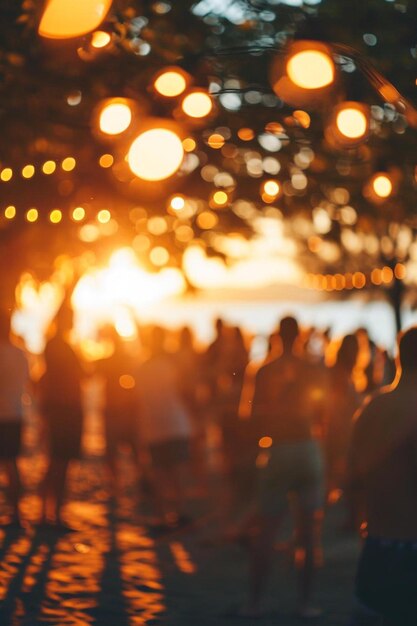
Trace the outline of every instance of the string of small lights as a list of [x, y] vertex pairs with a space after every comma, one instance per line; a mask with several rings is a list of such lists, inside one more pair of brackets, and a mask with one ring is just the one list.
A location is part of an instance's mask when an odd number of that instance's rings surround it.
[[343, 273], [325, 274], [308, 273], [305, 277], [303, 286], [307, 288], [328, 292], [350, 290], [360, 290], [370, 285], [379, 286], [390, 286], [394, 280], [404, 281], [407, 276], [407, 269], [405, 264], [399, 262], [392, 268], [386, 265], [382, 267], [377, 267], [366, 273], [361, 271]]

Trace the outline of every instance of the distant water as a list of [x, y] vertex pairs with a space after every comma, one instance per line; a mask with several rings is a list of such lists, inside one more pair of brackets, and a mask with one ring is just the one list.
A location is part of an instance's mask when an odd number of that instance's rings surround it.
[[[371, 338], [379, 345], [392, 351], [395, 345], [395, 324], [393, 311], [388, 303], [381, 301], [370, 302], [359, 299], [305, 303], [299, 301], [277, 302], [269, 300], [247, 300], [225, 299], [219, 300], [197, 297], [187, 298], [177, 302], [167, 303], [149, 312], [144, 321], [149, 320], [173, 328], [185, 325], [192, 327], [198, 340], [204, 343], [211, 341], [214, 334], [213, 326], [215, 318], [220, 317], [231, 324], [240, 326], [246, 331], [256, 335], [268, 335], [275, 327], [282, 316], [290, 314], [294, 315], [302, 325], [324, 329], [330, 327], [332, 336], [337, 337], [353, 331], [360, 327], [366, 328]], [[403, 312], [403, 323], [404, 329], [417, 322], [417, 312], [406, 309]]]

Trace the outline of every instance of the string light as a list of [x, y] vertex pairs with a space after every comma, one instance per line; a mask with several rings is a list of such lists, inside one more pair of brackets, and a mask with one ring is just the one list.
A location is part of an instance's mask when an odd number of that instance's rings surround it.
[[42, 170], [44, 174], [49, 175], [53, 173], [56, 169], [56, 165], [55, 161], [51, 160], [49, 160], [45, 162], [42, 167]]
[[199, 119], [206, 117], [213, 111], [213, 103], [209, 94], [203, 91], [194, 91], [185, 96], [182, 102], [181, 107], [185, 114], [192, 118]]
[[4, 211], [5, 218], [8, 219], [13, 219], [16, 215], [16, 210], [15, 206], [11, 205], [9, 205]]
[[131, 170], [135, 175], [144, 180], [151, 181], [156, 181], [163, 180], [170, 177], [179, 169], [184, 157], [184, 150], [181, 140], [177, 134], [171, 130], [164, 128], [152, 128], [138, 135], [131, 145], [127, 157], [128, 163]]
[[22, 172], [21, 173], [23, 178], [29, 179], [30, 178], [34, 175], [35, 171], [35, 169], [33, 165], [32, 164], [28, 164], [22, 168]]
[[6, 182], [10, 181], [13, 175], [13, 170], [10, 168], [7, 167], [3, 169], [0, 174], [0, 177], [2, 181]]
[[188, 76], [184, 71], [179, 68], [169, 68], [171, 69], [166, 69], [154, 79], [154, 88], [162, 96], [170, 98], [179, 96], [185, 91], [188, 81]]
[[35, 208], [31, 208], [27, 211], [26, 216], [26, 218], [28, 222], [32, 223], [37, 221], [38, 217], [38, 210]]
[[112, 136], [123, 133], [130, 126], [132, 119], [132, 112], [130, 106], [125, 102], [119, 100], [121, 99], [116, 99], [109, 102], [103, 107], [99, 116], [99, 127], [101, 132]]
[[59, 209], [55, 209], [53, 210], [52, 210], [49, 216], [50, 222], [54, 224], [58, 224], [62, 219], [62, 213]]
[[77, 222], [83, 220], [85, 216], [85, 209], [82, 207], [76, 207], [72, 212], [72, 219]]
[[64, 171], [68, 172], [71, 171], [75, 168], [76, 164], [76, 160], [72, 157], [67, 157], [62, 161], [61, 166], [61, 167]]

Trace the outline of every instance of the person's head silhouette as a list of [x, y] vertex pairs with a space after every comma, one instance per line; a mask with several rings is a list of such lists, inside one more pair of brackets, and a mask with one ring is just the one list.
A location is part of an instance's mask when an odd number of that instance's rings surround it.
[[403, 373], [414, 373], [417, 369], [417, 327], [413, 327], [400, 335], [399, 340], [399, 363]]
[[298, 337], [299, 333], [299, 328], [297, 320], [293, 316], [288, 316], [283, 318], [280, 322], [279, 331], [280, 338], [282, 343], [282, 348], [284, 353], [292, 352], [295, 341]]

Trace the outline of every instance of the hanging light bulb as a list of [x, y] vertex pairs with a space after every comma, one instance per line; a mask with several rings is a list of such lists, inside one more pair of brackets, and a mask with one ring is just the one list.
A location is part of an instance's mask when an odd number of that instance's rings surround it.
[[157, 93], [168, 98], [176, 97], [182, 94], [187, 87], [190, 81], [190, 77], [183, 69], [176, 67], [169, 67], [158, 73], [154, 79], [153, 86]]
[[40, 22], [38, 31], [40, 35], [46, 38], [59, 39], [66, 39], [81, 36], [96, 29], [104, 19], [112, 4], [112, 0], [49, 0], [44, 11]]
[[196, 90], [187, 94], [182, 101], [181, 106], [183, 112], [189, 117], [196, 119], [201, 119], [206, 117], [213, 111], [213, 103], [212, 99], [208, 93], [202, 90]]
[[99, 127], [102, 132], [109, 135], [117, 135], [122, 133], [130, 126], [132, 119], [132, 111], [127, 102], [122, 99], [112, 99], [105, 104], [102, 108], [99, 117]]
[[147, 181], [157, 181], [166, 179], [173, 175], [181, 166], [184, 156], [184, 151], [181, 139], [177, 133], [163, 125], [159, 127], [156, 125], [140, 133], [132, 143], [128, 152], [127, 159], [131, 171], [138, 177]]
[[286, 65], [288, 76], [295, 85], [304, 89], [320, 89], [329, 85], [334, 81], [334, 65], [333, 61], [329, 55], [322, 51], [313, 49], [305, 49], [290, 56]]
[[382, 204], [395, 194], [401, 177], [401, 172], [394, 169], [387, 171], [378, 171], [370, 178], [364, 187], [363, 193], [367, 199], [376, 204]]
[[330, 144], [340, 148], [350, 148], [358, 145], [368, 138], [370, 130], [370, 111], [368, 106], [360, 102], [346, 101], [335, 107], [330, 123], [326, 131], [326, 137]]
[[387, 175], [383, 173], [379, 173], [374, 176], [372, 180], [372, 186], [373, 190], [378, 197], [384, 199], [388, 198], [392, 193], [393, 189], [393, 185], [391, 179]]
[[297, 41], [289, 47], [285, 60], [278, 56], [274, 59], [270, 69], [270, 79], [273, 90], [280, 98], [289, 104], [302, 107], [325, 101], [327, 92], [332, 89], [335, 81], [335, 66], [330, 48], [320, 42], [312, 41]]

